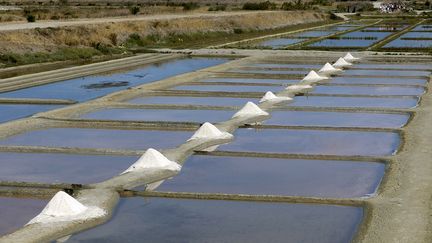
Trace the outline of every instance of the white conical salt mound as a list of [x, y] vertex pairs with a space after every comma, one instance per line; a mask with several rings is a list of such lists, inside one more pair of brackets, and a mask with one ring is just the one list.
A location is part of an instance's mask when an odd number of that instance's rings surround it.
[[245, 106], [236, 113], [233, 116], [233, 118], [244, 116], [259, 116], [264, 115], [262, 116], [267, 116], [270, 114], [264, 111], [255, 104], [252, 102], [247, 102]]
[[330, 63], [326, 63], [318, 72], [320, 73], [329, 74], [340, 72], [343, 70], [339, 69], [338, 69], [332, 66]]
[[321, 76], [314, 71], [313, 70], [309, 72], [302, 80], [304, 82], [309, 82], [314, 83], [312, 82], [317, 82], [328, 79], [328, 77], [325, 77]]
[[232, 135], [226, 132], [224, 132], [220, 131], [217, 127], [212, 124], [208, 122], [205, 122], [193, 135], [188, 141], [196, 139], [213, 139], [224, 138], [228, 138], [232, 137]]
[[349, 66], [352, 66], [353, 64], [346, 61], [344, 58], [340, 57], [333, 65], [334, 67], [341, 68]]
[[78, 220], [98, 218], [102, 217], [108, 213], [104, 210], [95, 206], [91, 206], [87, 207], [74, 198], [62, 191], [60, 191], [51, 199], [41, 213], [28, 222], [27, 225], [37, 223], [52, 223], [68, 221], [68, 222]]
[[353, 56], [352, 55], [352, 54], [348, 52], [343, 58], [347, 61], [350, 62], [355, 61], [360, 59], [361, 58], [357, 58]]
[[82, 213], [87, 210], [87, 207], [82, 204], [74, 198], [68, 194], [62, 191], [58, 191], [55, 195], [48, 203], [44, 209], [42, 210], [41, 214], [54, 217], [76, 215]]
[[307, 92], [313, 89], [313, 86], [305, 84], [299, 84], [297, 85], [291, 85], [286, 88], [286, 90], [291, 92], [294, 93], [302, 93]]
[[178, 171], [181, 169], [181, 166], [177, 163], [168, 159], [162, 154], [158, 151], [152, 148], [149, 148], [137, 161], [126, 170], [120, 174], [122, 174], [138, 170], [147, 169], [165, 169], [169, 170]]
[[273, 92], [269, 91], [267, 92], [266, 92], [264, 96], [263, 96], [259, 102], [261, 103], [266, 102], [278, 103], [281, 102], [290, 101], [293, 99], [289, 97], [282, 97], [276, 96]]

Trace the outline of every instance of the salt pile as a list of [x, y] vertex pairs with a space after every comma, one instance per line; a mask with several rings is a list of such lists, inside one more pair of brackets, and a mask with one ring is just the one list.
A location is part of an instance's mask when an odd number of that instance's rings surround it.
[[361, 59], [359, 58], [357, 58], [351, 55], [352, 54], [348, 52], [348, 53], [343, 57], [346, 61], [351, 62]]
[[234, 114], [232, 118], [240, 117], [261, 116], [267, 116], [270, 114], [264, 111], [255, 104], [252, 102], [247, 102], [245, 106], [240, 110], [238, 112]]
[[341, 72], [343, 70], [339, 69], [338, 69], [334, 67], [329, 63], [326, 63], [318, 72], [320, 73], [329, 75]]
[[148, 169], [163, 169], [176, 171], [180, 171], [181, 167], [177, 162], [171, 161], [158, 151], [152, 148], [149, 148], [137, 161], [126, 170], [125, 171], [120, 174], [122, 174], [139, 170]]
[[313, 86], [304, 84], [301, 84], [297, 85], [291, 85], [286, 88], [286, 90], [291, 92], [295, 94], [300, 93], [304, 93], [312, 90], [313, 88]]
[[107, 212], [97, 207], [87, 207], [82, 204], [77, 200], [66, 193], [62, 191], [60, 191], [51, 199], [41, 213], [27, 223], [28, 225], [36, 223], [51, 223], [65, 221], [69, 221], [87, 219], [103, 216]]
[[348, 62], [343, 58], [342, 57], [338, 59], [333, 65], [333, 66], [338, 68], [342, 68], [350, 66], [354, 65], [353, 64]]
[[314, 71], [313, 70], [309, 72], [302, 80], [302, 82], [307, 82], [312, 83], [317, 82], [328, 79], [328, 77], [324, 77], [319, 75]]
[[266, 102], [278, 103], [288, 101], [292, 101], [293, 99], [289, 97], [282, 97], [276, 96], [273, 92], [269, 91], [267, 92], [266, 92], [264, 96], [263, 96], [259, 102], [261, 103]]
[[220, 131], [219, 129], [212, 124], [208, 122], [205, 122], [193, 135], [188, 141], [194, 140], [197, 139], [229, 139], [233, 137], [234, 136], [229, 133]]

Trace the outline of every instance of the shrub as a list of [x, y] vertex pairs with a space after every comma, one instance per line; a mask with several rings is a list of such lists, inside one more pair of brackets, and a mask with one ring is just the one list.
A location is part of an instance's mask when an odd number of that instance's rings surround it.
[[225, 11], [227, 6], [225, 5], [215, 5], [217, 6], [213, 6], [209, 7], [208, 11]]
[[187, 10], [185, 11], [197, 9], [200, 7], [198, 3], [194, 2], [187, 2], [189, 3], [184, 3], [182, 4], [183, 8], [183, 10]]
[[264, 2], [257, 3], [253, 2], [247, 2], [243, 5], [242, 9], [245, 10], [272, 10], [276, 9], [276, 4], [269, 1], [266, 1]]
[[144, 46], [144, 41], [138, 33], [132, 33], [134, 34], [130, 34], [128, 39], [126, 40], [126, 44], [130, 46]]
[[27, 21], [30, 22], [35, 22], [36, 21], [36, 17], [33, 15], [30, 14], [26, 16]]
[[134, 6], [129, 9], [129, 10], [131, 14], [136, 15], [140, 12], [140, 7], [136, 6]]
[[235, 34], [239, 34], [243, 33], [243, 30], [239, 28], [234, 28], [233, 31]]

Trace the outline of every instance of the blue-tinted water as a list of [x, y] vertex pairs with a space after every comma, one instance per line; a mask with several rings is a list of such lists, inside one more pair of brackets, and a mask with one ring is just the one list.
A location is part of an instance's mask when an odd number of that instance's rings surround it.
[[[409, 32], [405, 34], [400, 37], [400, 38], [404, 39], [402, 38], [432, 38], [432, 31], [430, 32]], [[431, 41], [432, 43], [432, 40], [428, 40]]]
[[360, 63], [355, 65], [351, 68], [360, 68], [375, 69], [379, 68], [386, 69], [404, 69], [408, 70], [413, 69], [417, 69], [432, 70], [432, 64], [420, 64], [422, 63], [416, 64], [379, 64], [375, 63], [371, 64], [364, 64]]
[[277, 49], [285, 47], [285, 46], [301, 42], [306, 40], [307, 39], [295, 38], [274, 38], [276, 39], [272, 39], [266, 40], [257, 44], [259, 46], [268, 47], [272, 47], [273, 49]]
[[363, 217], [363, 209], [354, 207], [304, 204], [270, 203], [227, 201], [169, 199], [158, 198], [128, 198], [121, 199], [119, 207], [112, 220], [105, 224], [90, 230], [72, 236], [68, 243], [79, 242], [121, 242], [125, 243], [140, 242], [163, 242], [167, 243], [222, 242], [268, 242], [277, 243], [296, 242], [311, 243], [315, 242], [326, 243], [345, 243], [351, 241]]
[[422, 24], [424, 25], [419, 25], [415, 27], [412, 31], [432, 31], [432, 25]]
[[308, 70], [280, 70], [262, 69], [254, 69], [256, 70], [248, 69], [232, 69], [228, 72], [241, 73], [247, 73], [266, 74], [293, 74], [306, 75], [308, 72]]
[[372, 45], [377, 40], [364, 40], [346, 39], [325, 39], [311, 44], [308, 46], [319, 47], [366, 47]]
[[406, 114], [386, 114], [374, 113], [352, 112], [320, 112], [298, 111], [272, 111], [270, 119], [265, 121], [264, 124], [273, 125], [300, 126], [315, 126], [338, 127], [361, 127], [384, 128], [399, 128], [406, 124], [410, 116]]
[[342, 74], [345, 75], [358, 75], [363, 76], [361, 75], [370, 76], [404, 76], [402, 77], [409, 76], [422, 76], [427, 77], [432, 73], [429, 71], [425, 71], [405, 70], [363, 70], [349, 69], [351, 70], [347, 70]]
[[199, 192], [229, 193], [275, 195], [309, 196], [324, 197], [362, 197], [374, 193], [384, 173], [384, 164], [369, 162], [363, 162], [359, 163], [346, 161], [306, 160], [242, 157], [198, 156], [192, 156], [185, 163], [180, 174], [171, 180], [165, 181], [157, 190], [162, 191]]
[[231, 92], [262, 92], [264, 93], [268, 91], [277, 92], [281, 91], [285, 88], [281, 86], [271, 86], [239, 85], [181, 85], [173, 88], [173, 90], [181, 90], [202, 91], [210, 91]]
[[432, 41], [430, 40], [403, 40], [399, 38], [390, 42], [385, 45], [384, 44], [384, 48], [431, 48], [432, 46]]
[[221, 106], [242, 106], [249, 101], [251, 101], [255, 103], [259, 101], [259, 99], [253, 98], [242, 98], [220, 97], [196, 97], [174, 96], [158, 96], [156, 97], [148, 97], [136, 98], [129, 101], [130, 103], [141, 104], [160, 104], [183, 105], [198, 105]]
[[279, 79], [268, 79], [250, 78], [208, 78], [210, 79], [205, 79], [200, 81], [207, 82], [222, 82], [241, 83], [260, 83], [267, 84], [265, 83], [274, 84], [281, 84], [279, 85], [288, 84], [295, 84], [299, 82], [299, 79], [295, 80]]
[[341, 37], [361, 38], [369, 37], [376, 38], [375, 41], [375, 42], [384, 38], [394, 33], [392, 32], [367, 32], [359, 31], [355, 31], [353, 32], [347, 33], [340, 36]]
[[95, 148], [129, 149], [138, 150], [144, 150], [150, 148], [160, 149], [173, 148], [183, 143], [192, 135], [192, 131], [170, 131], [148, 130], [128, 130], [106, 129], [69, 128], [47, 128], [49, 129], [31, 131], [16, 135], [0, 141], [0, 145], [12, 145], [35, 146], [64, 147]]
[[[151, 64], [129, 71], [112, 74], [98, 75], [79, 78], [50, 84], [9, 92], [0, 94], [0, 97], [17, 98], [35, 98], [58, 99], [67, 99], [79, 101], [84, 101], [100, 97], [113, 92], [126, 89], [129, 87], [135, 86], [154, 81], [163, 79], [180, 74], [208, 67], [220, 64], [231, 60], [226, 58], [184, 58], [172, 60], [155, 64]], [[113, 87], [109, 85], [120, 85], [117, 87]], [[102, 87], [107, 84], [111, 87]]]
[[37, 199], [11, 198], [0, 197], [0, 218], [3, 220], [0, 220], [0, 236], [6, 234], [11, 233], [16, 230], [22, 227], [27, 223], [33, 218], [40, 213], [48, 201]]
[[291, 63], [287, 64], [279, 63], [253, 63], [255, 64], [251, 64], [248, 66], [267, 68], [288, 68], [307, 69], [319, 69], [324, 65], [320, 64], [299, 64]]
[[22, 181], [31, 182], [54, 183], [77, 183], [81, 184], [94, 183], [106, 180], [120, 173], [126, 169], [137, 160], [137, 157], [131, 156], [115, 156], [93, 155], [64, 154], [54, 153], [0, 153], [0, 181]]
[[425, 92], [424, 88], [412, 87], [407, 87], [385, 86], [368, 86], [370, 87], [364, 86], [316, 86], [312, 93], [327, 94], [336, 94], [359, 95], [415, 95], [420, 96]]
[[398, 84], [419, 85], [426, 85], [427, 83], [427, 79], [425, 78], [392, 78], [382, 78], [372, 77], [368, 78], [358, 77], [333, 77], [331, 81], [331, 83], [338, 84], [388, 84]]
[[393, 33], [394, 32], [369, 32], [356, 31], [340, 35], [341, 38], [364, 38], [368, 37], [373, 39], [325, 39], [321, 41], [310, 44], [310, 46], [323, 47], [365, 47], [369, 46]]
[[158, 109], [126, 109], [108, 108], [85, 114], [81, 118], [87, 119], [117, 120], [132, 121], [165, 121], [188, 122], [198, 122], [202, 123], [207, 122], [211, 122], [211, 123], [224, 121], [230, 119], [235, 112], [236, 111], [218, 110], [202, 110]]
[[332, 34], [336, 32], [336, 30], [313, 30], [311, 31], [307, 31], [299, 33], [294, 34], [291, 36], [296, 37], [319, 37], [328, 35]]
[[400, 140], [399, 134], [390, 132], [369, 132], [345, 131], [313, 130], [274, 129], [273, 129], [240, 129], [235, 132], [235, 140], [228, 144], [220, 146], [218, 150], [231, 151], [258, 152], [271, 153], [283, 153], [320, 155], [347, 155], [380, 156], [391, 155], [398, 149]]
[[28, 117], [37, 113], [55, 109], [63, 107], [64, 106], [58, 105], [40, 105], [20, 104], [0, 104], [0, 122], [4, 122], [13, 120], [21, 118]]
[[305, 96], [295, 97], [293, 104], [292, 102], [289, 106], [322, 107], [346, 107], [379, 108], [412, 108], [417, 106], [419, 100], [416, 98], [374, 98], [352, 97], [325, 97], [311, 96], [309, 97]]

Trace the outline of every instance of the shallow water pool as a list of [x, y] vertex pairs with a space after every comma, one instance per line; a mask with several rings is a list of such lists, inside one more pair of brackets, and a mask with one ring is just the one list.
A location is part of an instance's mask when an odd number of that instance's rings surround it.
[[195, 200], [188, 200], [153, 198], [128, 198], [120, 200], [120, 205], [112, 220], [105, 224], [93, 229], [75, 235], [67, 242], [138, 242], [144, 239], [149, 242], [261, 242], [286, 243], [288, 239], [293, 242], [300, 242], [343, 243], [351, 241], [362, 219], [363, 213], [362, 208], [339, 206], [275, 203], [266, 203], [227, 201]]
[[22, 181], [31, 182], [54, 183], [69, 183], [84, 184], [100, 182], [108, 179], [120, 173], [126, 169], [138, 159], [134, 156], [116, 156], [94, 155], [65, 154], [57, 153], [9, 153], [5, 152], [0, 154], [0, 179], [4, 181]]
[[40, 112], [43, 112], [63, 107], [62, 105], [40, 105], [20, 104], [0, 104], [0, 122], [5, 122], [22, 118], [28, 117]]
[[379, 184], [384, 173], [385, 165], [380, 163], [343, 161], [307, 160], [243, 157], [209, 156], [192, 156], [185, 163], [180, 174], [171, 180], [165, 181], [157, 190], [162, 191], [199, 192], [272, 195], [310, 196], [319, 197], [361, 197], [374, 193]]
[[55, 147], [68, 147], [91, 148], [131, 149], [138, 150], [144, 150], [150, 148], [162, 149], [167, 148], [173, 148], [185, 142], [193, 133], [189, 131], [170, 131], [148, 130], [129, 130], [107, 129], [70, 128], [49, 128], [47, 129], [31, 131], [9, 137], [0, 141], [0, 145], [42, 146]]
[[3, 220], [0, 220], [0, 236], [6, 234], [11, 233], [16, 230], [22, 227], [37, 215], [38, 215], [48, 202], [44, 200], [34, 199], [12, 198], [0, 197], [0, 218]]
[[362, 112], [321, 112], [299, 111], [272, 111], [270, 119], [265, 121], [264, 124], [273, 125], [298, 126], [314, 126], [337, 127], [360, 127], [383, 128], [399, 128], [405, 125], [409, 119], [409, 115], [397, 114], [368, 113]]
[[417, 98], [380, 98], [358, 97], [335, 97], [305, 96], [298, 96], [294, 98], [294, 102], [290, 103], [289, 106], [313, 107], [344, 107], [379, 108], [412, 108], [417, 106], [419, 99]]
[[219, 106], [243, 106], [249, 101], [256, 103], [260, 100], [256, 98], [247, 98], [225, 97], [197, 97], [175, 96], [157, 96], [153, 97], [149, 97], [135, 98], [127, 102], [138, 104], [149, 104], [182, 105], [198, 105]]
[[335, 77], [331, 79], [331, 83], [338, 84], [338, 83], [347, 84], [398, 84], [419, 85], [426, 85], [427, 83], [427, 79], [425, 78], [402, 78], [404, 79], [398, 78], [382, 78], [372, 77], [368, 78], [358, 77]]
[[181, 90], [202, 91], [210, 91], [231, 92], [260, 92], [264, 93], [268, 91], [276, 92], [283, 91], [284, 87], [282, 86], [269, 86], [247, 85], [180, 85], [182, 86], [177, 86], [172, 89], [175, 90]]
[[268, 79], [250, 78], [211, 78], [202, 80], [204, 82], [209, 82], [207, 83], [216, 82], [220, 82], [239, 83], [253, 83], [272, 84], [281, 84], [279, 85], [288, 84], [294, 84], [299, 82], [299, 80], [297, 79], [288, 80], [286, 79]]
[[336, 94], [359, 95], [409, 95], [420, 96], [425, 92], [424, 88], [414, 87], [407, 87], [385, 86], [372, 86], [368, 87], [362, 86], [316, 86], [312, 93], [327, 94]]
[[253, 152], [276, 153], [305, 154], [340, 155], [348, 155], [379, 156], [392, 155], [399, 148], [400, 139], [398, 133], [386, 132], [368, 132], [346, 131], [311, 130], [281, 129], [256, 129], [250, 128], [248, 129], [240, 129], [235, 132], [235, 140], [231, 143], [219, 147], [219, 150]]
[[209, 122], [219, 122], [227, 120], [231, 118], [235, 111], [219, 110], [198, 110], [176, 109], [128, 109], [112, 108], [108, 108], [88, 113], [80, 117], [86, 119], [116, 120], [133, 121], [165, 121], [188, 122], [202, 122], [200, 123]]
[[215, 58], [196, 57], [192, 58], [181, 58], [147, 65], [128, 71], [120, 71], [113, 73], [90, 76], [63, 81], [14, 91], [5, 93], [0, 93], [0, 97], [17, 98], [33, 98], [56, 99], [68, 99], [78, 101], [85, 101], [106, 95], [113, 92], [126, 89], [130, 87], [163, 79], [180, 74], [224, 63], [233, 59], [223, 58]]

